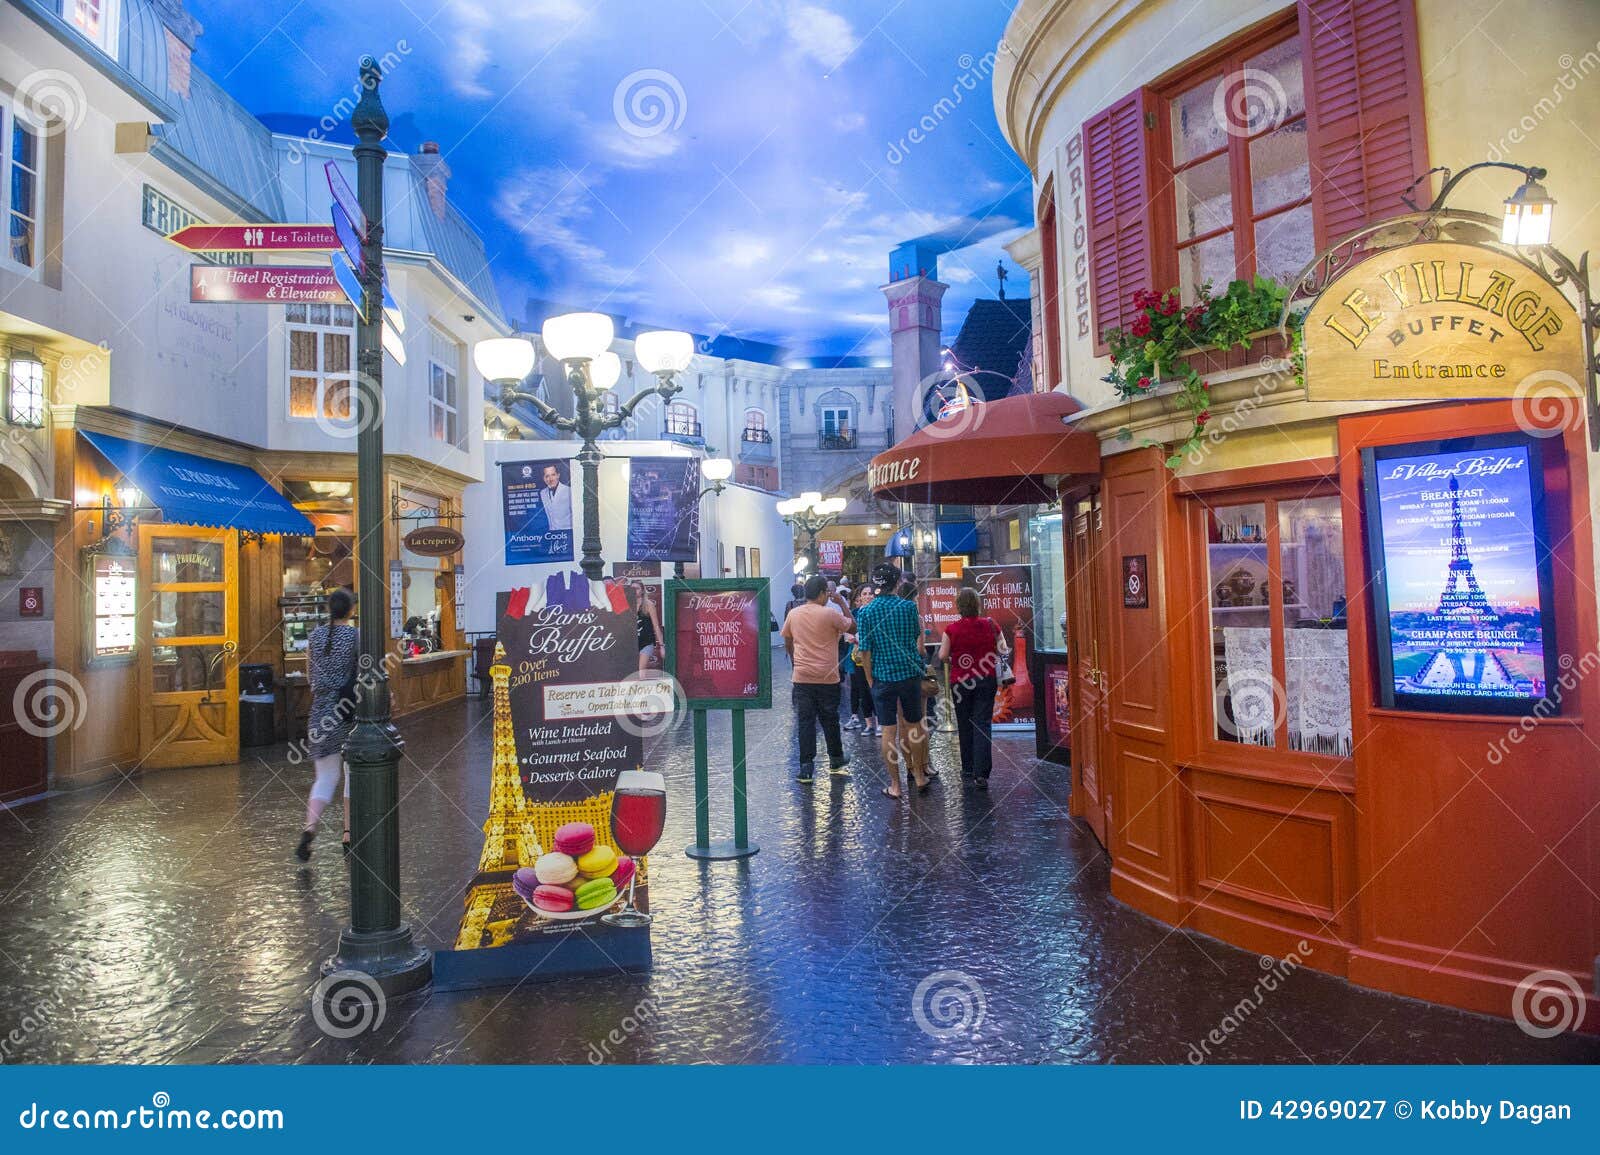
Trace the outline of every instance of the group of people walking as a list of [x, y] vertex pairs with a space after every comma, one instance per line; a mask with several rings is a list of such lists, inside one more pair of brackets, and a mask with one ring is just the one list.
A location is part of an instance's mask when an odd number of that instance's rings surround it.
[[[895, 800], [903, 796], [902, 783], [924, 794], [939, 771], [929, 762], [926, 702], [937, 695], [938, 683], [931, 673], [914, 587], [891, 562], [873, 569], [871, 584], [853, 595], [817, 574], [793, 590], [781, 630], [793, 666], [792, 691], [796, 720], [800, 782], [815, 779], [816, 729], [821, 726], [831, 775], [848, 775], [841, 731], [854, 730], [878, 737], [888, 780], [881, 793]], [[978, 592], [964, 587], [957, 596], [958, 619], [946, 628], [934, 661], [940, 665], [948, 661], [963, 780], [981, 791], [987, 789], [992, 767], [991, 731], [993, 703], [1010, 649], [998, 624], [983, 615]], [[841, 706], [848, 720], [840, 725]]]

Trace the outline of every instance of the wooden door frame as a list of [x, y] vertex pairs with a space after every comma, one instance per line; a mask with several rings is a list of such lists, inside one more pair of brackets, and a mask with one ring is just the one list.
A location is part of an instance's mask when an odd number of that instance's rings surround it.
[[[1097, 790], [1092, 800], [1083, 779], [1083, 759], [1077, 756], [1085, 744], [1074, 742], [1070, 773], [1069, 813], [1084, 820], [1104, 849], [1109, 851], [1110, 817], [1106, 801], [1106, 758], [1110, 741], [1109, 725], [1103, 690], [1093, 720], [1083, 700], [1079, 662], [1084, 656], [1080, 646], [1089, 646], [1091, 667], [1100, 671], [1099, 660], [1104, 653], [1108, 629], [1103, 598], [1104, 573], [1100, 573], [1103, 515], [1098, 486], [1062, 500], [1073, 506], [1084, 500], [1089, 501], [1085, 564], [1080, 573], [1075, 554], [1078, 537], [1076, 510], [1067, 515], [1071, 521], [1064, 526], [1065, 569], [1069, 612], [1069, 687], [1073, 735], [1082, 734], [1092, 742]], [[1089, 584], [1080, 594], [1087, 623], [1074, 610], [1073, 589], [1085, 580]], [[1088, 625], [1088, 638], [1082, 637], [1084, 624]]]

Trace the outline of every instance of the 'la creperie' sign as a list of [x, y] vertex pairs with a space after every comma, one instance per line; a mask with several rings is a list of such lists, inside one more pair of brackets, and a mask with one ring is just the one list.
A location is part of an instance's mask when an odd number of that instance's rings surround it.
[[1551, 391], [1567, 377], [1576, 396], [1583, 371], [1580, 324], [1576, 311], [1561, 292], [1532, 267], [1498, 251], [1470, 244], [1431, 242], [1385, 250], [1354, 265], [1328, 284], [1309, 311], [1303, 327], [1307, 395], [1311, 400], [1362, 400], [1511, 397], [1531, 375], [1540, 374], [1540, 394]]
[[890, 460], [880, 464], [875, 462], [868, 467], [868, 490], [874, 492], [884, 487], [908, 483], [917, 480], [923, 464], [921, 456], [913, 455]]

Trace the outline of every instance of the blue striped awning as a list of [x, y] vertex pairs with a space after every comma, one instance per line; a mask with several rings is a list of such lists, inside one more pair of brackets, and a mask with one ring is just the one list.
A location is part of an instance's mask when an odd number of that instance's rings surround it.
[[167, 523], [234, 529], [266, 534], [312, 536], [315, 531], [309, 520], [257, 472], [249, 467], [83, 430], [83, 436], [114, 467], [142, 491], [147, 501], [161, 510]]

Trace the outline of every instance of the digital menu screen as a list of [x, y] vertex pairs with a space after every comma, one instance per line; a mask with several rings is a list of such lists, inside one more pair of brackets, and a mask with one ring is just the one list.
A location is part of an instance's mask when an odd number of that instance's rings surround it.
[[1401, 708], [1472, 713], [1522, 713], [1547, 696], [1555, 658], [1550, 565], [1539, 445], [1528, 436], [1508, 434], [1363, 450], [1369, 543], [1382, 705]]

